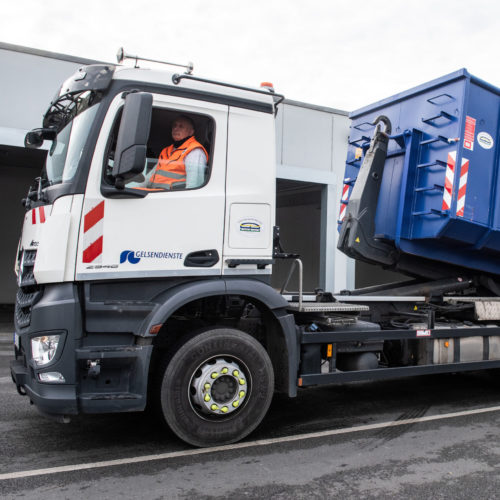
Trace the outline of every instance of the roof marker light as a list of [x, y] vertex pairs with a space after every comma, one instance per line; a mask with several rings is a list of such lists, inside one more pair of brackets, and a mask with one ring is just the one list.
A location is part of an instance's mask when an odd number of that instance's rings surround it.
[[273, 93], [274, 93], [274, 87], [272, 83], [270, 82], [261, 82], [260, 87], [268, 90]]

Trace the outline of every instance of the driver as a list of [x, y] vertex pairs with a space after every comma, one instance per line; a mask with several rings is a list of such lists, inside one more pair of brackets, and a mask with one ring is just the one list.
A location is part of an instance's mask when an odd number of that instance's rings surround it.
[[185, 115], [180, 115], [173, 121], [171, 135], [172, 133], [173, 144], [163, 149], [160, 154], [158, 161], [147, 184], [147, 188], [167, 190], [176, 189], [195, 188], [201, 186], [205, 180], [205, 176], [208, 160], [208, 154], [203, 146], [196, 140], [194, 123], [191, 118]]

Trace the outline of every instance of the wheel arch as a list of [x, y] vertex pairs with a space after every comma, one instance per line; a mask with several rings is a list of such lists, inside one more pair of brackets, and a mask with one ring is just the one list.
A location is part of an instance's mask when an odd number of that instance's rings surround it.
[[[282, 373], [278, 388], [293, 398], [297, 393], [297, 376], [299, 364], [299, 349], [298, 334], [293, 315], [286, 310], [288, 303], [281, 295], [270, 286], [260, 281], [252, 279], [213, 279], [193, 281], [176, 286], [160, 294], [154, 301], [159, 304], [145, 321], [141, 330], [146, 338], [156, 336], [150, 333], [152, 328], [166, 323], [173, 314], [185, 305], [204, 298], [219, 296], [240, 296], [257, 305], [263, 316], [266, 331], [270, 341], [268, 350], [274, 366], [279, 368]], [[278, 371], [276, 377], [277, 381], [280, 376]]]

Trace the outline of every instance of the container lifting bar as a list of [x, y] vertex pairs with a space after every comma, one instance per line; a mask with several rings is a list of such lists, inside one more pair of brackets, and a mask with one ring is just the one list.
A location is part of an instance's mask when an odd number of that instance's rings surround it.
[[352, 127], [354, 128], [361, 131], [366, 131], [371, 129], [375, 127], [375, 126], [373, 123], [369, 122], [364, 122]]
[[431, 137], [431, 138], [420, 142], [420, 145], [425, 145], [440, 141], [441, 141], [447, 144], [452, 144], [460, 141], [460, 138], [449, 138], [442, 136], [439, 135], [435, 137]]
[[369, 138], [371, 137], [365, 136], [364, 135], [359, 138], [352, 141], [349, 141], [349, 145], [352, 145], [358, 147], [364, 147], [365, 144], [369, 145], [371, 139]]
[[418, 163], [417, 168], [429, 168], [433, 166], [436, 166], [445, 168], [447, 167], [447, 163], [446, 162], [442, 160], [437, 159], [431, 162], [419, 164]]
[[416, 188], [413, 190], [416, 192], [421, 192], [432, 191], [437, 190], [442, 192], [444, 190], [444, 186], [443, 185], [435, 184], [433, 186], [429, 186]]
[[435, 122], [441, 118], [451, 121], [455, 120], [455, 117], [444, 111], [442, 111], [438, 114], [427, 118], [422, 118], [422, 122], [426, 123], [433, 126], [438, 126], [438, 123]]
[[443, 93], [428, 99], [427, 98], [427, 102], [428, 102], [435, 105], [442, 105], [447, 104], [455, 100], [455, 98], [449, 94], [445, 93]]

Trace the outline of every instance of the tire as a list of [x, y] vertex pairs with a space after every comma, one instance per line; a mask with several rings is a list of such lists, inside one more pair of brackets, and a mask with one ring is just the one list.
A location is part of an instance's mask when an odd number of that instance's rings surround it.
[[195, 335], [179, 347], [169, 360], [161, 380], [160, 397], [162, 415], [170, 428], [179, 438], [194, 446], [203, 447], [233, 443], [243, 438], [255, 429], [264, 417], [272, 400], [274, 385], [274, 376], [271, 361], [263, 346], [251, 336], [239, 330], [223, 328], [214, 328]]

